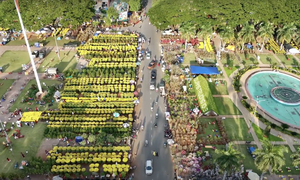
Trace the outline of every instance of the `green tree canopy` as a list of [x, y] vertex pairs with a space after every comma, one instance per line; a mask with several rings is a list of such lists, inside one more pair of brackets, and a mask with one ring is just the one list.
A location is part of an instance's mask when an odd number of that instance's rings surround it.
[[112, 18], [117, 19], [119, 15], [117, 10], [112, 6], [108, 8], [107, 12], [107, 16], [108, 18]]
[[292, 162], [294, 166], [299, 166], [300, 164], [300, 148], [298, 147], [297, 151], [293, 153], [290, 157], [292, 158], [293, 162]]
[[135, 12], [140, 10], [141, 8], [141, 0], [129, 0], [128, 5], [129, 3], [130, 9], [130, 11], [134, 11]]
[[233, 28], [239, 25], [248, 23], [256, 25], [261, 22], [269, 22], [274, 24], [275, 26], [295, 22], [298, 27], [300, 24], [300, 13], [298, 13], [300, 10], [299, 2], [295, 1], [281, 0], [283, 1], [257, 0], [248, 1], [242, 0], [230, 0], [232, 1], [216, 0], [209, 1], [203, 0], [188, 1], [184, 0], [160, 0], [157, 4], [148, 11], [148, 15], [152, 24], [160, 29], [164, 29], [170, 26], [174, 26], [179, 25], [185, 22], [191, 22], [198, 27], [204, 24], [211, 24], [212, 27], [224, 26], [224, 25], [233, 27]]
[[[94, 7], [93, 9], [94, 1], [92, 0], [42, 0], [44, 1], [36, 0], [28, 0], [24, 1], [19, 1], [19, 5], [22, 18], [25, 28], [29, 30], [37, 30], [47, 25], [53, 25], [57, 18], [61, 21], [58, 22], [64, 27], [74, 27], [83, 23], [89, 21], [94, 14]], [[0, 1], [0, 27], [15, 29], [19, 30], [20, 26], [19, 21], [14, 3], [14, 0], [10, 1]]]
[[231, 143], [228, 144], [228, 149], [226, 150], [220, 150], [216, 149], [216, 153], [218, 157], [215, 159], [215, 163], [217, 163], [220, 167], [221, 169], [225, 171], [224, 176], [225, 178], [227, 172], [233, 172], [239, 168], [240, 168], [241, 164], [241, 161], [245, 158], [243, 154], [241, 154], [241, 152], [236, 150]]
[[288, 150], [286, 146], [273, 146], [269, 140], [263, 140], [262, 143], [262, 149], [256, 149], [254, 153], [252, 153], [256, 156], [255, 160], [255, 164], [259, 170], [265, 172], [269, 171], [271, 173], [276, 170], [280, 169], [285, 163], [284, 152], [288, 152]]

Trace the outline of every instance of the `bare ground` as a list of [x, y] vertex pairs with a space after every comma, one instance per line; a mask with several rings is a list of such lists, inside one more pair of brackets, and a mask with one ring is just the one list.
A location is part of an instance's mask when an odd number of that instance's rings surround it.
[[48, 151], [50, 150], [59, 143], [59, 140], [57, 139], [49, 139], [45, 138], [42, 142], [39, 148], [37, 153], [37, 157], [39, 157], [39, 156], [44, 160], [46, 160], [46, 155], [45, 150], [49, 150]]

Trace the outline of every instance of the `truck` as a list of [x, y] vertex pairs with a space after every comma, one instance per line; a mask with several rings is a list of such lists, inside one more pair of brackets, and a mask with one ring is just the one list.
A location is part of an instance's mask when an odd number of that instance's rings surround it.
[[162, 79], [159, 85], [160, 93], [161, 96], [165, 96], [165, 83]]
[[156, 79], [151, 79], [150, 84], [150, 90], [155, 90], [156, 86]]

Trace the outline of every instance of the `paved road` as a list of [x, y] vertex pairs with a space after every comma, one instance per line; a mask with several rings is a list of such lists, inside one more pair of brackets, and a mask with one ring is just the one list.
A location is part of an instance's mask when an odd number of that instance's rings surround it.
[[[164, 126], [167, 122], [164, 115], [165, 109], [164, 99], [160, 97], [158, 92], [154, 91], [150, 91], [149, 87], [150, 83], [150, 70], [147, 69], [147, 66], [150, 60], [144, 59], [140, 67], [140, 78], [143, 77], [143, 81], [141, 84], [139, 81], [139, 91], [141, 91], [141, 97], [140, 108], [139, 123], [144, 125], [144, 130], [139, 132], [138, 137], [134, 144], [133, 151], [138, 153], [134, 160], [134, 164], [138, 167], [134, 172], [134, 179], [153, 180], [163, 179], [166, 180], [170, 180], [174, 178], [173, 174], [173, 162], [172, 164], [169, 148], [165, 148], [163, 145], [166, 140], [167, 140], [164, 136]], [[136, 26], [133, 30], [135, 29], [143, 34], [147, 40], [151, 36], [151, 42], [149, 46], [147, 41], [144, 47], [149, 49], [152, 53], [152, 57], [156, 56], [158, 60], [160, 56], [160, 40], [159, 33], [156, 32], [156, 28], [149, 24], [149, 20], [148, 18], [142, 23], [142, 27], [140, 28], [141, 23]], [[145, 160], [153, 160], [153, 173], [150, 177], [145, 174]], [[160, 67], [156, 67], [157, 71], [157, 78], [156, 80], [158, 84], [163, 76], [163, 74]], [[156, 102], [156, 98], [158, 98], [158, 105], [154, 105], [154, 109], [152, 113], [151, 110], [152, 103]], [[151, 151], [157, 151], [160, 157], [154, 157]], [[148, 10], [151, 4], [152, 4], [152, 0], [149, 0], [146, 10]], [[145, 145], [145, 140], [148, 140], [149, 144], [146, 148]], [[158, 119], [155, 119], [155, 113], [158, 112]], [[157, 128], [154, 127], [154, 123], [158, 124]]]

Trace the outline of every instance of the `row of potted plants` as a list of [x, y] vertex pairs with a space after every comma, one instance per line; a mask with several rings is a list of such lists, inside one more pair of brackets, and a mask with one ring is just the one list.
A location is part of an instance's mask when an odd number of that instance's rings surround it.
[[81, 92], [104, 92], [108, 91], [117, 92], [121, 91], [124, 92], [133, 92], [135, 90], [135, 86], [133, 85], [100, 85], [82, 86], [75, 86], [69, 85], [71, 86], [66, 86], [64, 87], [64, 91], [75, 91], [77, 90]]
[[131, 79], [132, 78], [126, 77], [118, 78], [111, 77], [107, 78], [74, 78], [66, 79], [64, 83], [66, 84], [64, 85], [83, 85], [104, 84], [108, 84], [106, 83], [113, 84], [129, 84]]

